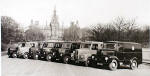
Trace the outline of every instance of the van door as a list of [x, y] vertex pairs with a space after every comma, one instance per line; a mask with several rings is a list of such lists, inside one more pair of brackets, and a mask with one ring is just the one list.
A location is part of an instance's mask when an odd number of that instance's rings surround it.
[[124, 52], [125, 54], [124, 47], [120, 44], [118, 44], [116, 48], [117, 49], [116, 54], [116, 55], [120, 61], [123, 61], [124, 59]]
[[124, 61], [128, 61], [136, 54], [134, 53], [135, 51], [134, 52], [135, 49], [133, 45], [128, 43], [124, 43], [123, 46], [123, 52], [122, 56], [124, 56], [120, 58], [123, 58]]

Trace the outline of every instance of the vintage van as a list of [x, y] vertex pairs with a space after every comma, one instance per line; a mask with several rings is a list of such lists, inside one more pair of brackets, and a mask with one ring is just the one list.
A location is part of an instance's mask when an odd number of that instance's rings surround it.
[[81, 62], [85, 64], [85, 66], [88, 66], [89, 64], [88, 58], [92, 55], [97, 53], [97, 50], [102, 49], [103, 45], [103, 42], [97, 42], [92, 41], [88, 42], [85, 42], [81, 43], [81, 44], [80, 48], [75, 50], [72, 55], [72, 61], [73, 59], [76, 63], [80, 63]]
[[104, 42], [104, 46], [102, 50], [98, 50], [97, 52], [98, 53], [94, 55], [94, 53], [89, 59], [90, 63], [96, 62], [96, 63], [101, 65], [106, 66], [111, 70], [115, 70], [119, 67], [121, 66], [119, 65], [129, 65], [131, 69], [135, 69], [139, 66], [138, 65], [142, 63], [142, 48], [141, 44], [133, 42], [129, 42], [113, 41], [107, 41], [109, 42]]

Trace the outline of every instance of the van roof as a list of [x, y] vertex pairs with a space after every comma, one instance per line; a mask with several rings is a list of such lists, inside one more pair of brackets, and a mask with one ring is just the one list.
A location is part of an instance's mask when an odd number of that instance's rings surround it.
[[100, 42], [92, 41], [86, 41], [81, 43], [87, 43], [92, 44], [93, 43], [102, 44], [104, 42]]
[[140, 44], [135, 42], [130, 42], [118, 41], [107, 41], [103, 43], [122, 43], [135, 44]]

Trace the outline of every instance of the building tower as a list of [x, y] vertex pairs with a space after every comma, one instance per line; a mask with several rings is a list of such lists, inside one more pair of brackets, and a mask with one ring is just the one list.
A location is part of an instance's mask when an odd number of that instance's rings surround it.
[[45, 36], [45, 40], [47, 41], [52, 40], [62, 40], [62, 36], [63, 32], [62, 28], [60, 28], [58, 20], [58, 17], [56, 13], [56, 8], [55, 6], [53, 13], [50, 24], [47, 24], [47, 22], [46, 22], [46, 26], [44, 27], [43, 32]]
[[58, 16], [56, 14], [56, 6], [54, 9], [52, 18], [50, 23], [51, 31], [51, 40], [58, 40], [59, 38], [59, 34], [60, 28], [59, 27]]

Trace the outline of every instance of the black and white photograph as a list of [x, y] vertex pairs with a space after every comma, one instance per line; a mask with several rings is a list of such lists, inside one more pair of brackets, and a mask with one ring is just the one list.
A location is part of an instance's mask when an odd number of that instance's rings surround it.
[[0, 76], [150, 76], [150, 0], [0, 0], [0, 12], [1, 36], [0, 40], [1, 40], [0, 66]]

